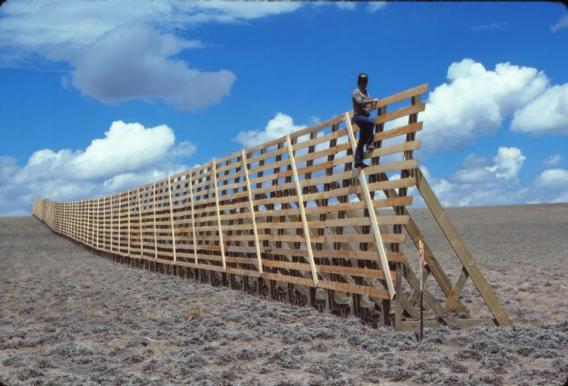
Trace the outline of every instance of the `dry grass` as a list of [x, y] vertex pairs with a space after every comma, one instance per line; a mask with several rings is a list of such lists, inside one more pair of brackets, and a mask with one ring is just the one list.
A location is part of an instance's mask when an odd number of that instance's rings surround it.
[[[154, 384], [379, 384], [491, 384], [562, 385], [568, 373], [568, 251], [566, 240], [568, 233], [568, 205], [455, 209], [448, 211], [515, 324], [512, 328], [477, 327], [469, 330], [455, 331], [445, 328], [427, 330], [424, 342], [418, 343], [413, 333], [398, 333], [389, 328], [374, 330], [351, 318], [343, 319], [308, 308], [268, 301], [224, 288], [215, 288], [193, 281], [114, 264], [54, 235], [33, 218], [0, 218], [0, 384]], [[415, 216], [440, 260], [455, 277], [457, 270], [447, 246], [423, 211], [414, 211]], [[485, 312], [474, 288], [468, 285], [462, 300], [477, 313]]]

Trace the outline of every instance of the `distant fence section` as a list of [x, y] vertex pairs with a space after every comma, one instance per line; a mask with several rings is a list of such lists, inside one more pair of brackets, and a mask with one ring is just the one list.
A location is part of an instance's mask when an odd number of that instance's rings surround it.
[[[39, 199], [34, 202], [33, 214], [55, 232], [68, 237], [97, 251], [154, 269], [165, 269], [195, 277], [212, 284], [223, 284], [299, 304], [309, 303], [321, 309], [327, 308], [337, 313], [357, 315], [378, 325], [392, 324], [398, 329], [416, 329], [418, 325], [418, 277], [407, 260], [417, 257], [403, 255], [401, 244], [410, 240], [417, 248], [420, 240], [425, 242], [427, 266], [422, 279], [432, 278], [444, 296], [425, 290], [424, 296], [426, 325], [445, 324], [462, 328], [481, 321], [472, 317], [458, 296], [470, 277], [492, 313], [497, 324], [510, 324], [509, 320], [420, 171], [413, 154], [421, 145], [415, 134], [423, 128], [418, 116], [426, 107], [419, 97], [428, 90], [426, 84], [382, 99], [374, 106], [377, 113], [374, 140], [376, 148], [365, 155], [371, 165], [362, 171], [353, 169], [353, 155], [357, 144], [355, 135], [359, 130], [348, 112], [316, 125], [134, 189], [88, 200], [64, 202]], [[406, 209], [413, 201], [407, 189], [417, 187], [464, 267], [455, 285], [450, 282]]]

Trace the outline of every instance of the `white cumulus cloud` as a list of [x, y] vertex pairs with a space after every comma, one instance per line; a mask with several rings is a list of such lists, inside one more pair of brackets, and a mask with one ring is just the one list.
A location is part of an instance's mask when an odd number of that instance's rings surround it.
[[264, 130], [252, 130], [239, 132], [235, 140], [246, 147], [250, 147], [275, 139], [279, 138], [295, 131], [303, 129], [307, 127], [306, 125], [295, 125], [292, 118], [285, 114], [278, 112], [267, 124]]
[[448, 69], [447, 76], [449, 82], [436, 87], [429, 95], [426, 109], [422, 116], [424, 123], [424, 129], [421, 135], [426, 150], [431, 152], [436, 150], [454, 148], [474, 140], [478, 136], [492, 134], [500, 128], [505, 117], [512, 114], [518, 109], [525, 106], [536, 97], [543, 93], [548, 86], [549, 80], [543, 72], [531, 67], [523, 67], [507, 63], [498, 63], [494, 70], [488, 70], [482, 64], [471, 59], [464, 59], [459, 62], [452, 63]]
[[568, 84], [564, 84], [551, 87], [538, 97], [515, 112], [511, 126], [512, 130], [536, 134], [568, 134]]
[[[560, 168], [548, 169], [531, 178], [520, 180], [519, 175], [526, 158], [520, 149], [513, 147], [502, 147], [498, 148], [496, 155], [491, 160], [475, 155], [470, 155], [466, 157], [461, 167], [448, 178], [438, 178], [428, 173], [426, 177], [430, 183], [438, 198], [444, 206], [475, 206], [521, 204], [555, 202], [568, 202], [568, 171]], [[413, 190], [418, 205], [425, 206], [417, 192]], [[423, 173], [426, 168], [422, 167]]]
[[60, 200], [81, 199], [101, 194], [123, 190], [188, 169], [183, 160], [195, 152], [196, 146], [187, 140], [176, 144], [174, 131], [166, 125], [145, 128], [142, 124], [114, 121], [102, 138], [94, 139], [86, 148], [77, 150], [65, 149], [58, 150], [42, 149], [35, 152], [29, 157], [26, 164], [20, 167], [12, 157], [0, 157], [0, 214], [28, 214], [34, 198], [39, 197]]
[[94, 139], [84, 152], [80, 152], [71, 162], [71, 167], [78, 178], [103, 178], [120, 173], [138, 170], [149, 166], [166, 157], [168, 152], [174, 146], [175, 138], [173, 130], [166, 125], [162, 125], [150, 128], [146, 128], [138, 123], [126, 123], [122, 121], [114, 121], [103, 139]]
[[520, 169], [526, 158], [518, 148], [512, 147], [499, 147], [498, 152], [494, 159], [495, 164], [486, 168], [491, 172], [494, 172], [497, 178], [502, 178], [507, 180], [516, 178]]
[[559, 168], [553, 169], [548, 169], [542, 172], [539, 176], [537, 181], [540, 186], [547, 187], [559, 187], [563, 186], [568, 187], [568, 170], [563, 169]]
[[83, 93], [104, 102], [111, 103], [139, 99], [154, 99], [163, 100], [174, 105], [183, 110], [197, 109], [215, 103], [228, 94], [236, 78], [232, 72], [225, 70], [213, 72], [203, 72], [192, 69], [183, 61], [174, 59], [174, 56], [186, 48], [194, 46], [195, 42], [187, 41], [170, 34], [162, 34], [148, 26], [132, 25], [114, 30], [104, 35], [94, 43], [80, 57], [70, 59], [75, 68], [71, 76], [73, 85]]
[[231, 71], [222, 69], [207, 71], [190, 67], [179, 55], [185, 50], [203, 47], [203, 43], [180, 37], [179, 31], [205, 23], [239, 23], [294, 11], [303, 5], [296, 3], [256, 3], [153, 1], [124, 0], [111, 5], [105, 1], [84, 1], [46, 0], [39, 2], [9, 2], [0, 8], [0, 65], [23, 66], [38, 62], [45, 64], [62, 63], [68, 65], [65, 70], [69, 72], [65, 79], [82, 93], [106, 103], [116, 103], [129, 100], [157, 100], [172, 104], [183, 110], [198, 109], [218, 102], [229, 93], [236, 77]]

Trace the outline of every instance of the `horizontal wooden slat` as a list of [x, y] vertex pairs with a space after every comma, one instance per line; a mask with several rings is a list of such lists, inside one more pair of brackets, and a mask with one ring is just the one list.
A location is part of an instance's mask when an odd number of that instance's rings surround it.
[[322, 288], [326, 288], [336, 290], [343, 292], [352, 293], [371, 296], [384, 299], [389, 299], [389, 295], [387, 290], [368, 286], [360, 286], [352, 284], [342, 283], [325, 280], [319, 280], [318, 286]]

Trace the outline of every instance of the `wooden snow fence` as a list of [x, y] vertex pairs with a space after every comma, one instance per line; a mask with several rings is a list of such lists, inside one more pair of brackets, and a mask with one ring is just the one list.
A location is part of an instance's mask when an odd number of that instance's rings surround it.
[[[374, 150], [365, 155], [371, 166], [361, 171], [353, 169], [353, 155], [359, 128], [350, 122], [351, 113], [346, 113], [316, 125], [140, 187], [103, 197], [73, 202], [57, 202], [39, 199], [34, 202], [33, 214], [55, 232], [68, 237], [101, 253], [134, 265], [189, 276], [214, 285], [224, 285], [296, 304], [310, 304], [321, 310], [328, 309], [335, 313], [356, 315], [375, 325], [391, 325], [400, 330], [416, 330], [419, 325], [419, 278], [409, 263], [417, 255], [405, 256], [400, 245], [409, 241], [417, 248], [420, 240], [424, 241], [427, 266], [422, 279], [432, 278], [439, 291], [424, 290], [425, 326], [445, 325], [463, 327], [491, 320], [499, 325], [509, 325], [510, 321], [435, 196], [412, 154], [421, 144], [415, 134], [423, 128], [418, 116], [426, 107], [419, 97], [427, 91], [427, 84], [378, 100]], [[450, 282], [406, 208], [414, 200], [407, 191], [414, 187], [424, 200], [462, 265], [461, 273], [454, 285]], [[492, 313], [493, 319], [473, 319], [459, 296], [468, 279], [472, 281]]]

